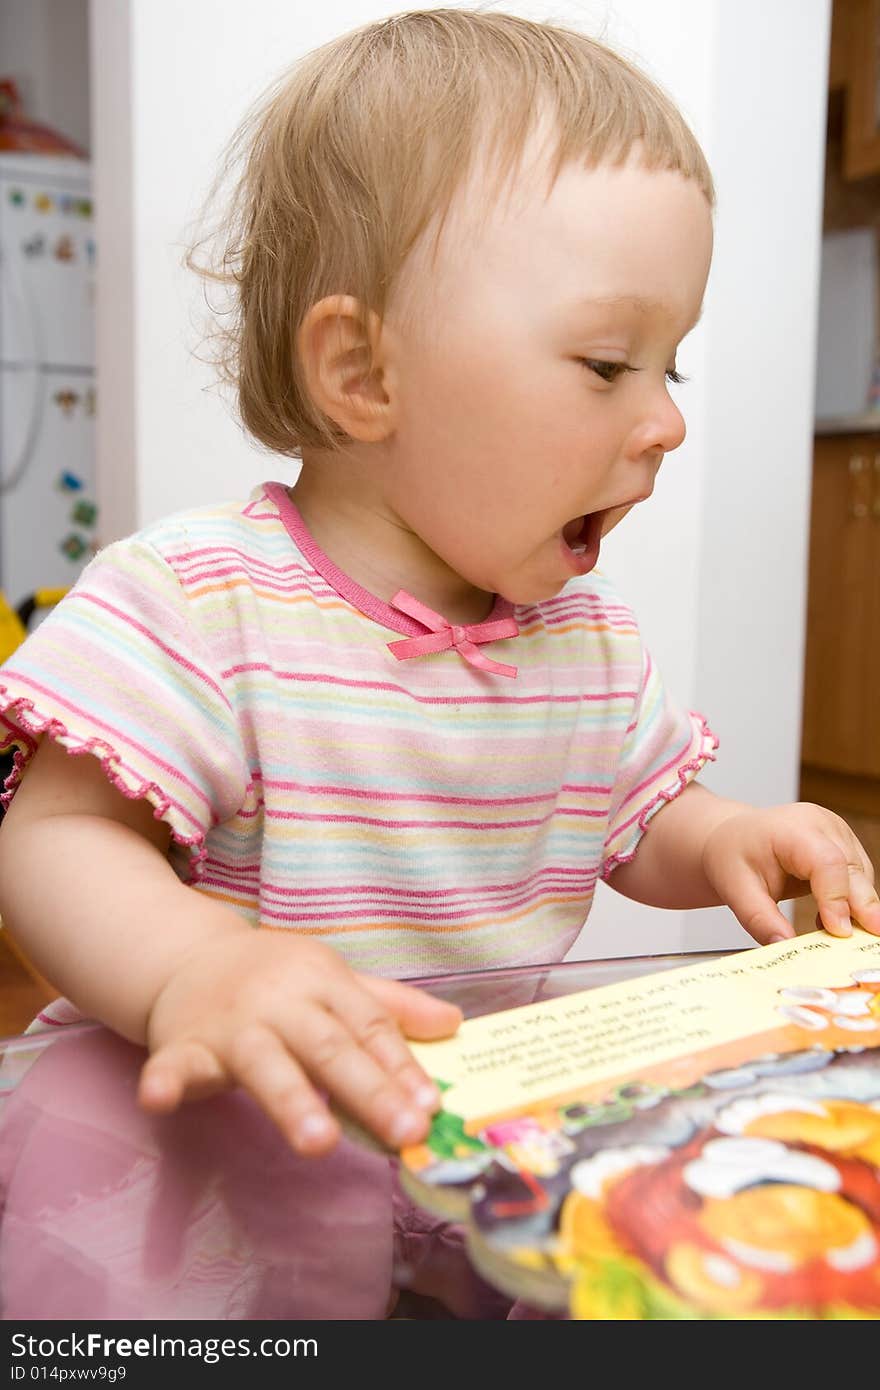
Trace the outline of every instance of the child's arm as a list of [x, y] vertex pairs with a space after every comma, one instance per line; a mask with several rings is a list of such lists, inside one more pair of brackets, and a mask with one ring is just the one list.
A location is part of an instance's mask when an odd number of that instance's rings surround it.
[[339, 1128], [317, 1091], [325, 1091], [386, 1143], [396, 1146], [423, 1138], [439, 1098], [431, 1082], [415, 1062], [401, 1034], [422, 1038], [447, 1035], [458, 1026], [460, 1011], [402, 983], [359, 976], [330, 948], [293, 932], [254, 930], [236, 912], [181, 883], [167, 859], [168, 831], [145, 800], [130, 800], [114, 789], [92, 755], [74, 756], [43, 740], [0, 828], [0, 913], [6, 926], [38, 969], [84, 1011], [152, 1052], [141, 1076], [140, 1099], [147, 1109], [172, 1110], [182, 1099], [241, 1084], [253, 1094], [300, 1153], [328, 1151], [339, 1137]]
[[632, 860], [614, 869], [608, 883], [625, 896], [658, 907], [679, 909], [728, 904], [746, 930], [760, 942], [793, 936], [793, 928], [777, 907], [777, 902], [813, 891], [824, 927], [833, 934], [849, 934], [853, 917], [865, 928], [880, 935], [880, 901], [874, 887], [874, 873], [867, 854], [847, 823], [823, 807], [805, 803], [762, 809], [717, 797], [695, 781], [651, 819]]

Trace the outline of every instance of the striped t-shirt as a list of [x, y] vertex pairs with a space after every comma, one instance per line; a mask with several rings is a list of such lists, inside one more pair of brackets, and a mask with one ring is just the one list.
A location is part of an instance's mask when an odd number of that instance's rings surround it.
[[181, 513], [99, 552], [75, 587], [0, 670], [3, 743], [22, 747], [7, 798], [41, 734], [98, 757], [112, 781], [129, 796], [146, 797], [171, 828], [176, 871], [196, 890], [232, 906], [255, 925], [308, 932], [336, 948], [354, 968], [396, 978], [558, 960], [570, 949], [589, 912], [597, 879], [632, 857], [649, 818], [696, 775], [717, 745], [702, 719], [673, 706], [641, 641], [634, 617], [599, 572], [571, 581], [556, 598], [516, 608], [498, 599], [492, 618], [514, 617], [519, 633], [477, 648], [492, 661], [516, 667], [516, 678], [472, 665], [456, 647], [399, 661], [388, 644], [425, 633], [426, 626], [350, 581], [314, 543], [283, 484], [255, 488], [248, 501]]

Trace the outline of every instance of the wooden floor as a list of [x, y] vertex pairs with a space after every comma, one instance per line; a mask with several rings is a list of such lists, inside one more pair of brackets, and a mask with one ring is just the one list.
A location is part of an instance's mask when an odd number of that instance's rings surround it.
[[[53, 992], [47, 984], [27, 968], [5, 934], [0, 929], [0, 1036], [7, 1036], [22, 1031], [43, 1005], [53, 996]], [[863, 818], [842, 812], [864, 845], [880, 881], [880, 820]], [[796, 900], [794, 922], [796, 931], [801, 932], [812, 930], [815, 924], [816, 904], [811, 896]]]
[[8, 1036], [22, 1031], [54, 993], [46, 983], [27, 967], [11, 944], [7, 934], [0, 930], [0, 1036]]

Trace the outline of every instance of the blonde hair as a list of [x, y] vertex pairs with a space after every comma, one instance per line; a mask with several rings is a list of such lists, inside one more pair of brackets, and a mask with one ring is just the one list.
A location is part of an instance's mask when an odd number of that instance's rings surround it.
[[236, 387], [241, 421], [256, 439], [276, 453], [298, 456], [304, 447], [337, 449], [345, 436], [311, 403], [296, 350], [296, 333], [310, 306], [329, 294], [348, 294], [382, 318], [397, 276], [409, 254], [433, 220], [443, 220], [482, 148], [490, 153], [486, 165], [497, 173], [495, 194], [516, 171], [541, 112], [550, 114], [555, 143], [550, 187], [567, 161], [622, 164], [639, 141], [641, 159], [647, 168], [679, 171], [715, 202], [711, 174], [699, 144], [671, 100], [645, 75], [602, 44], [576, 31], [500, 13], [439, 9], [402, 13], [352, 31], [307, 54], [284, 76], [238, 129], [211, 198], [217, 198], [231, 176], [237, 180], [219, 237], [206, 237], [187, 253], [189, 267], [232, 290], [231, 302], [218, 321], [212, 354], [223, 379]]

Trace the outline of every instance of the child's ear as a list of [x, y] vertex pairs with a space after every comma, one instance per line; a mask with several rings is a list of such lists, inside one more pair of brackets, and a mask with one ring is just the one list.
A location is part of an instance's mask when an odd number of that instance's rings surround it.
[[[350, 296], [337, 295], [324, 298], [310, 308], [297, 332], [297, 346], [308, 392], [314, 404], [353, 439], [365, 442], [376, 442], [387, 437], [394, 430], [393, 405], [386, 388], [381, 322], [373, 311], [364, 312], [358, 300]], [[372, 342], [373, 361], [370, 369], [370, 346]]]

